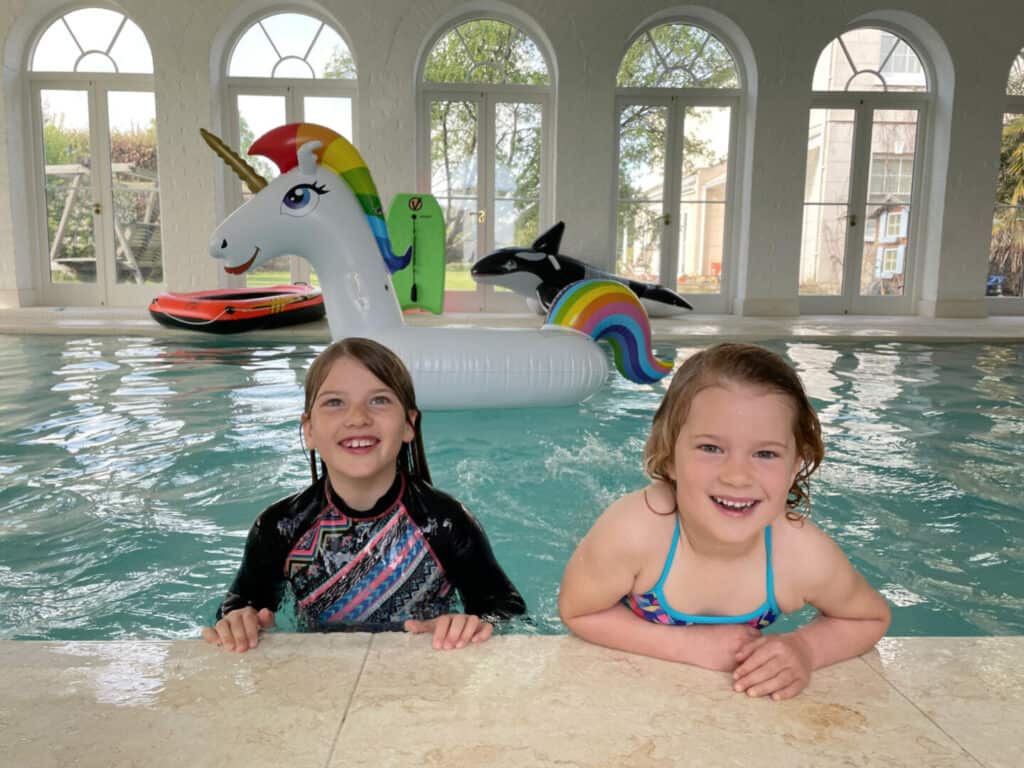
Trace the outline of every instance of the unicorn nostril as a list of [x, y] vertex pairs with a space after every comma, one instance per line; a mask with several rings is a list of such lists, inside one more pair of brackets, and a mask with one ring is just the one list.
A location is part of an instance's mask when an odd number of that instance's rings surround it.
[[226, 239], [222, 239], [221, 247], [222, 249], [227, 247], [227, 241]]

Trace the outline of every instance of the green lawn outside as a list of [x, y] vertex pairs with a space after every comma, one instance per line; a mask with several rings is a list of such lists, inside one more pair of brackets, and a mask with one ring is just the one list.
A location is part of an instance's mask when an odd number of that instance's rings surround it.
[[[290, 273], [286, 271], [257, 271], [246, 275], [246, 287], [264, 287], [291, 283]], [[476, 289], [476, 283], [470, 275], [468, 267], [457, 268], [450, 266], [446, 274], [445, 287], [447, 291], [471, 291]], [[310, 282], [315, 286], [319, 286], [319, 279], [314, 271]]]

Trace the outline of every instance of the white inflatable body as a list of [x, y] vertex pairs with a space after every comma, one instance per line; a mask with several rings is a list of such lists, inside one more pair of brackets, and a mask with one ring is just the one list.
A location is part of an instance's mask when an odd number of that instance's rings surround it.
[[279, 255], [299, 255], [310, 261], [319, 278], [332, 339], [359, 336], [375, 339], [396, 351], [413, 376], [419, 407], [426, 409], [501, 408], [572, 405], [589, 397], [605, 382], [608, 372], [607, 354], [590, 337], [572, 329], [553, 326], [531, 329], [406, 327], [386, 266], [368, 219], [351, 188], [335, 170], [317, 163], [318, 140], [304, 144], [298, 151], [299, 164], [276, 178], [222, 222], [210, 238], [210, 255], [225, 262], [225, 271], [238, 275]]

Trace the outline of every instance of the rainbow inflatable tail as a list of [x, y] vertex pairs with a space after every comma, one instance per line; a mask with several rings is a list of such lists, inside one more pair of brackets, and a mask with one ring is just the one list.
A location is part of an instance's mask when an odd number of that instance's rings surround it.
[[576, 282], [565, 287], [551, 304], [545, 323], [570, 327], [587, 334], [596, 341], [607, 341], [612, 348], [616, 367], [623, 376], [636, 383], [653, 383], [665, 377], [672, 369], [674, 363], [657, 359], [651, 350], [651, 331], [648, 316], [636, 295], [626, 286], [615, 281], [594, 279]]

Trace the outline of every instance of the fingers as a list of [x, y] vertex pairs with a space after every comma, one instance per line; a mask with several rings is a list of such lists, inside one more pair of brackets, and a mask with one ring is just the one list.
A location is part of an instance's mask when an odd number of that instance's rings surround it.
[[203, 627], [201, 631], [203, 639], [208, 643], [216, 645], [221, 645], [220, 640], [216, 631], [210, 627]]
[[245, 647], [241, 647], [241, 643], [239, 643], [239, 652], [243, 652], [249, 648], [255, 648], [259, 641], [260, 624], [255, 610], [246, 610], [241, 617], [241, 627], [244, 637]]
[[789, 692], [785, 699], [797, 694], [803, 688], [806, 683], [798, 677], [793, 669], [788, 667], [781, 670], [775, 675], [745, 689], [745, 693], [750, 697], [771, 696], [773, 700], [780, 700], [782, 691]]
[[493, 635], [493, 625], [474, 615], [458, 614], [446, 614], [430, 620], [406, 620], [403, 625], [405, 631], [412, 634], [432, 632], [432, 647], [436, 650], [450, 650], [463, 648], [472, 643], [479, 643], [487, 640]]
[[455, 641], [452, 637], [457, 638], [463, 627], [465, 622], [465, 616], [460, 614], [447, 614], [437, 618], [432, 641], [432, 646], [435, 650], [455, 648]]
[[771, 695], [772, 701], [779, 701], [791, 698], [800, 693], [806, 686], [808, 681], [799, 678], [789, 685], [775, 691]]
[[471, 640], [472, 643], [482, 643], [489, 639], [493, 635], [494, 627], [490, 622], [481, 620], [477, 629]]
[[433, 631], [436, 620], [417, 620], [411, 619], [405, 621], [403, 625], [404, 630], [408, 633], [415, 634], [425, 633]]
[[260, 629], [273, 625], [273, 612], [263, 608], [259, 614], [251, 606], [231, 611], [218, 621], [213, 628], [203, 627], [202, 636], [207, 643], [222, 646], [225, 650], [243, 652], [258, 645]]
[[769, 638], [763, 637], [758, 633], [742, 643], [736, 653], [736, 660], [738, 664], [742, 664], [758, 649], [762, 647], [768, 642]]
[[745, 691], [749, 693], [752, 688], [758, 686], [780, 674], [786, 666], [776, 658], [768, 657], [760, 664], [746, 670], [744, 665], [737, 669], [734, 673], [733, 689], [739, 693]]

